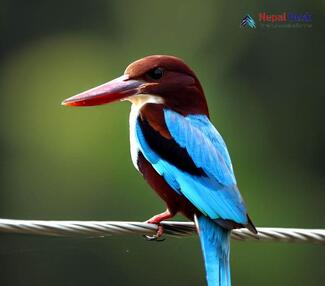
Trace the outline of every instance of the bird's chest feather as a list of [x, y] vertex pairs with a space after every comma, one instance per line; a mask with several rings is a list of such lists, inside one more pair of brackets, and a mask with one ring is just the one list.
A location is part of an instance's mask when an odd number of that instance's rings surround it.
[[137, 163], [138, 159], [138, 155], [140, 150], [140, 147], [136, 136], [136, 128], [137, 120], [139, 115], [139, 111], [140, 109], [138, 105], [132, 104], [131, 110], [129, 118], [129, 125], [130, 131], [129, 129], [130, 135], [130, 150], [132, 162], [135, 168], [139, 171], [139, 168]]
[[[157, 121], [162, 121], [163, 111], [162, 106], [161, 106], [163, 102], [161, 98], [156, 96], [150, 95], [139, 95], [131, 100], [132, 104], [129, 118], [130, 146], [130, 151], [133, 165], [139, 172], [138, 159], [140, 148], [136, 130], [137, 128], [137, 122], [141, 112], [143, 117], [146, 113], [150, 117], [152, 117], [152, 122], [158, 126]], [[148, 112], [149, 109], [152, 112]]]

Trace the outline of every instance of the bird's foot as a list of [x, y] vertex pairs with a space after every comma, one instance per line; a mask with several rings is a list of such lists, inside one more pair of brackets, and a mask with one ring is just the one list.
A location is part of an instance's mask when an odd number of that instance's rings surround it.
[[161, 242], [165, 240], [165, 238], [162, 238], [162, 237], [164, 233], [164, 227], [162, 225], [158, 224], [158, 228], [156, 234], [152, 235], [153, 236], [148, 235], [144, 235], [144, 236], [148, 241], [152, 241]]
[[164, 228], [161, 224], [160, 226], [160, 222], [166, 219], [173, 217], [173, 216], [168, 209], [166, 211], [160, 214], [154, 216], [150, 219], [146, 221], [146, 223], [155, 224], [158, 226], [158, 229], [155, 235], [151, 236], [145, 235], [145, 238], [150, 241], [158, 241], [160, 242], [165, 240], [164, 238], [160, 238], [163, 236], [164, 232]]

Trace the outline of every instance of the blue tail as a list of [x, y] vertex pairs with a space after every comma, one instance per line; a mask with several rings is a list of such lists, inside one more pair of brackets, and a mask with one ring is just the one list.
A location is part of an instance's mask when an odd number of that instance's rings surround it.
[[196, 222], [199, 228], [199, 233], [201, 244], [205, 265], [208, 286], [231, 286], [230, 267], [229, 255], [230, 253], [230, 231], [223, 228], [216, 223], [212, 220], [204, 215], [200, 215], [200, 216], [196, 218]]

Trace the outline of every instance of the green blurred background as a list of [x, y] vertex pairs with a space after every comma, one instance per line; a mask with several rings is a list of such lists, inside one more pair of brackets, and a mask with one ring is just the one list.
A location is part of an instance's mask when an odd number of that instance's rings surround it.
[[[324, 24], [324, 1], [276, 1], [262, 5], [260, 1], [142, 1], [44, 1], [1, 0], [0, 109], [1, 186], [0, 199], [0, 217], [25, 219], [100, 220], [144, 220], [163, 210], [165, 206], [133, 168], [129, 155], [128, 124], [129, 103], [124, 103], [85, 109], [64, 108], [59, 104], [65, 98], [121, 75], [127, 64], [146, 55], [157, 54], [169, 54], [181, 57], [195, 70], [203, 85], [208, 99], [212, 120], [224, 137], [230, 150], [240, 188], [249, 208], [250, 215], [257, 226], [324, 228], [324, 177], [325, 165], [324, 140]], [[0, 285], [204, 285], [204, 271], [197, 237], [182, 239], [169, 238], [163, 243], [146, 242], [141, 236], [78, 239], [7, 235], [0, 234]], [[324, 263], [325, 247], [318, 245], [251, 242], [232, 242], [232, 273], [233, 285], [320, 285], [325, 282]], [[278, 14], [284, 11], [309, 12], [313, 15], [313, 27], [308, 29], [240, 29], [241, 17], [249, 14], [255, 17], [261, 11]]]

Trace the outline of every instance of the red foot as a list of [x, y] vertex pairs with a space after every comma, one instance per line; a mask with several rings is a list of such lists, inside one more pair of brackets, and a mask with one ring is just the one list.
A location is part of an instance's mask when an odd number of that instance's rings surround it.
[[148, 222], [146, 223], [158, 224], [162, 221], [173, 217], [174, 215], [170, 213], [171, 212], [167, 209], [166, 211], [160, 214], [154, 216], [145, 222]]
[[156, 234], [152, 236], [146, 236], [148, 240], [158, 240], [164, 233], [164, 229], [162, 225], [159, 225], [160, 222], [167, 219], [172, 218], [174, 215], [170, 213], [171, 212], [167, 209], [166, 211], [160, 214], [154, 216], [150, 219], [146, 221], [147, 223], [156, 224], [158, 225], [158, 229]]

